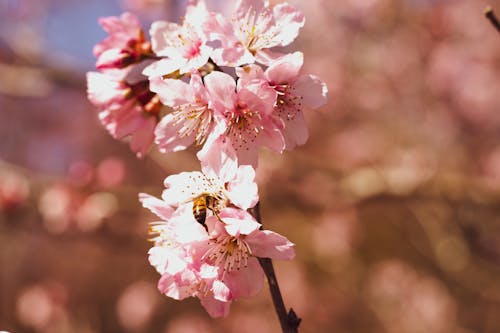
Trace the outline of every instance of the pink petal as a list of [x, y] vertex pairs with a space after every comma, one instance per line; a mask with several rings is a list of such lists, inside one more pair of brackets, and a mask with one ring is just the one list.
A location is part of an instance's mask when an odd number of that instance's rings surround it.
[[189, 103], [195, 99], [194, 93], [192, 88], [189, 84], [184, 82], [180, 80], [172, 79], [162, 79], [161, 77], [157, 77], [150, 80], [150, 87], [149, 87], [151, 91], [157, 93], [162, 103], [163, 104], [171, 107], [175, 107], [181, 105]]
[[249, 11], [254, 11], [258, 13], [262, 12], [265, 8], [265, 2], [261, 0], [238, 0], [236, 4], [235, 16], [237, 20], [243, 20], [248, 12]]
[[220, 112], [223, 113], [227, 110], [231, 110], [234, 109], [236, 98], [236, 91], [235, 93], [236, 84], [235, 80], [229, 75], [218, 71], [214, 71], [206, 76], [204, 78], [205, 85], [210, 95], [211, 103], [211, 108]]
[[200, 301], [203, 306], [206, 310], [207, 312], [212, 318], [225, 317], [229, 314], [229, 310], [230, 308], [231, 302], [222, 302], [215, 299], [214, 299], [213, 295], [208, 294], [210, 295], [204, 296], [198, 296], [200, 297]]
[[235, 68], [236, 73], [239, 78], [240, 78], [239, 85], [242, 80], [245, 84], [244, 85], [248, 84], [250, 81], [255, 80], [265, 80], [264, 73], [261, 66], [255, 65], [256, 64], [251, 64], [249, 65]]
[[288, 83], [293, 83], [297, 79], [298, 75], [303, 63], [303, 54], [300, 52], [294, 52], [296, 53], [286, 55], [275, 62], [267, 69], [265, 73], [267, 78], [271, 85], [281, 84]]
[[207, 63], [209, 58], [212, 51], [212, 48], [205, 45], [201, 45], [200, 48], [199, 54], [196, 56], [189, 58], [184, 65], [179, 68], [181, 74], [189, 73], [202, 67]]
[[238, 168], [238, 170], [236, 174], [236, 178], [230, 181], [227, 186], [228, 195], [231, 202], [242, 209], [246, 210], [247, 209], [254, 206], [259, 201], [257, 184], [255, 182], [255, 171], [252, 166], [248, 165], [244, 166], [243, 165]]
[[164, 153], [167, 152], [174, 152], [186, 149], [188, 147], [194, 142], [194, 138], [195, 134], [194, 132], [187, 136], [180, 137], [179, 132], [183, 125], [183, 123], [177, 123], [177, 119], [176, 119], [174, 114], [170, 113], [163, 117], [159, 124], [156, 127], [154, 133], [155, 137], [155, 141], [159, 148], [160, 152]]
[[273, 121], [269, 117], [265, 126], [264, 124], [264, 131], [260, 133], [260, 138], [261, 144], [278, 153], [282, 153], [285, 148], [285, 140], [281, 131]]
[[295, 115], [294, 118], [285, 120], [286, 124], [286, 128], [282, 131], [285, 139], [286, 149], [290, 150], [294, 148], [298, 145], [304, 145], [308, 138], [308, 129], [307, 125], [305, 121], [303, 112], [298, 111]]
[[327, 99], [328, 88], [324, 82], [320, 80], [317, 76], [311, 75], [301, 75], [294, 84], [296, 90], [296, 94], [303, 97], [303, 104], [308, 107], [314, 109], [319, 107], [325, 104]]
[[282, 260], [291, 260], [295, 255], [294, 244], [292, 243], [286, 238], [277, 233], [267, 230], [257, 230], [245, 237], [245, 241], [249, 244], [253, 255], [258, 257]]
[[161, 292], [170, 297], [177, 300], [181, 300], [191, 296], [193, 296], [193, 291], [196, 290], [192, 287], [197, 283], [195, 276], [190, 270], [185, 270], [180, 273], [174, 275], [168, 274], [164, 274], [160, 279], [158, 283], [158, 288]]
[[256, 221], [253, 216], [244, 210], [233, 208], [228, 207], [223, 209], [219, 214], [221, 218], [225, 225], [225, 229], [228, 234], [232, 236], [237, 237], [240, 235], [246, 235], [250, 234], [256, 230], [260, 229], [261, 224]]
[[261, 49], [257, 51], [255, 55], [255, 61], [264, 65], [269, 66], [274, 62], [285, 55], [285, 54], [280, 52], [272, 51], [269, 49]]
[[123, 91], [124, 89], [121, 83], [110, 79], [109, 77], [103, 74], [95, 72], [89, 72], [86, 74], [87, 84], [87, 94], [89, 99], [94, 105], [99, 106], [104, 106], [117, 101], [123, 100]]
[[[193, 197], [204, 192], [209, 192], [211, 189], [207, 187], [205, 177], [202, 173], [198, 171], [192, 172], [182, 172], [178, 174], [170, 175], [164, 180], [164, 185], [166, 188], [162, 194], [162, 198], [168, 205], [177, 206], [186, 203], [193, 199]], [[188, 185], [190, 189], [189, 192], [185, 190]]]
[[109, 109], [109, 115], [104, 113], [104, 116], [110, 116], [108, 117], [100, 117], [103, 115], [99, 114], [99, 117], [104, 126], [111, 132], [109, 126], [114, 127], [114, 133], [112, 133], [115, 138], [122, 138], [127, 136], [131, 134], [136, 130], [137, 130], [140, 124], [140, 117], [142, 117], [142, 110], [139, 106], [135, 105], [134, 100], [130, 100], [123, 104], [116, 104], [112, 105]]
[[139, 200], [144, 207], [148, 209], [159, 217], [163, 220], [168, 221], [175, 210], [169, 205], [164, 202], [164, 201], [152, 196], [145, 193], [139, 193]]
[[148, 251], [150, 264], [161, 274], [166, 274], [173, 275], [178, 274], [185, 270], [187, 266], [187, 262], [176, 253], [173, 249], [167, 247], [159, 246], [154, 246]]
[[292, 6], [286, 3], [281, 3], [276, 5], [273, 9], [273, 14], [277, 25], [275, 29], [276, 36], [275, 38], [280, 41], [279, 45], [285, 46], [293, 42], [298, 35], [300, 28], [304, 27], [305, 19], [303, 13], [297, 10]]
[[233, 301], [243, 297], [252, 297], [257, 295], [262, 290], [264, 283], [264, 273], [257, 259], [251, 256], [248, 260], [248, 266], [238, 270], [234, 270], [226, 274], [225, 282], [231, 291]]
[[125, 67], [126, 63], [126, 58], [130, 56], [123, 52], [121, 48], [110, 48], [101, 53], [98, 58], [96, 62], [96, 68], [101, 70], [108, 68], [118, 68]]
[[223, 179], [226, 179], [230, 175], [234, 175], [237, 167], [237, 160], [236, 153], [230, 142], [223, 134], [218, 136], [216, 132], [209, 135], [202, 149], [197, 154], [197, 158], [201, 161], [202, 170], [207, 173], [216, 174]]
[[178, 59], [164, 58], [151, 64], [144, 69], [142, 73], [147, 76], [151, 78], [158, 77], [165, 75], [170, 74], [179, 69], [180, 65]]
[[178, 36], [182, 31], [181, 26], [175, 23], [164, 21], [156, 21], [152, 23], [150, 30], [152, 48], [155, 53], [159, 56], [163, 56], [168, 57], [170, 56], [167, 51], [168, 48], [174, 46], [180, 42]]
[[154, 140], [154, 134], [153, 134], [156, 124], [156, 119], [153, 117], [149, 117], [145, 118], [141, 118], [139, 126], [136, 130], [131, 136], [130, 147], [132, 151], [136, 152], [138, 158], [142, 158], [146, 155], [150, 148]]
[[262, 115], [269, 115], [273, 112], [277, 97], [277, 94], [275, 90], [269, 86], [268, 82], [264, 80], [251, 80], [250, 82], [246, 82], [242, 81], [238, 86], [238, 100], [247, 106], [251, 110], [259, 113]]
[[224, 302], [227, 302], [232, 300], [233, 299], [231, 291], [222, 281], [217, 280], [213, 283], [212, 287], [213, 297], [217, 300]]
[[126, 12], [119, 17], [105, 17], [99, 19], [99, 23], [109, 35], [109, 36], [94, 47], [93, 52], [96, 57], [99, 57], [101, 53], [111, 48], [124, 48], [130, 40], [139, 38], [139, 34], [141, 30], [140, 23], [137, 17], [130, 13]]

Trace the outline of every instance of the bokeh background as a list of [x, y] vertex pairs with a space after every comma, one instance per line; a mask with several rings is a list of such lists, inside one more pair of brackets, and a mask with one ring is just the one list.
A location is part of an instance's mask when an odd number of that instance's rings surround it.
[[[263, 223], [296, 243], [297, 257], [294, 261], [274, 263], [285, 300], [303, 319], [299, 332], [500, 333], [500, 35], [484, 17], [483, 11], [488, 4], [500, 12], [500, 1], [390, 0], [291, 0], [306, 16], [306, 26], [290, 49], [305, 52], [305, 71], [321, 76], [330, 87], [329, 104], [306, 115], [311, 134], [307, 145], [281, 156], [262, 150], [258, 175]], [[0, 329], [15, 333], [159, 332], [163, 333], [276, 332], [280, 330], [267, 288], [256, 298], [233, 303], [229, 318], [211, 320], [196, 300], [178, 302], [162, 296], [156, 291], [157, 274], [147, 263], [147, 223], [155, 218], [137, 202], [137, 192], [159, 195], [166, 175], [199, 168], [193, 150], [162, 156], [154, 152], [143, 160], [137, 160], [126, 144], [113, 140], [99, 124], [95, 110], [86, 99], [85, 72], [93, 68], [92, 46], [106, 36], [97, 23], [98, 16], [117, 15], [128, 9], [141, 17], [146, 31], [152, 19], [178, 20], [185, 10], [183, 0], [0, 0]], [[230, 1], [210, 1], [219, 10]]]

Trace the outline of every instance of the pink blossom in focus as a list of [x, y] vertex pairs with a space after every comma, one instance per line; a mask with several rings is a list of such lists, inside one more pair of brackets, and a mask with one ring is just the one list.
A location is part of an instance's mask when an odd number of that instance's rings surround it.
[[130, 137], [130, 147], [136, 153], [138, 157], [142, 157], [146, 154], [154, 140], [154, 129], [157, 123], [158, 115], [161, 105], [156, 95], [149, 91], [148, 81], [140, 81], [134, 84], [129, 84], [124, 81], [118, 81], [104, 74], [95, 72], [87, 72], [87, 91], [89, 100], [98, 108], [99, 116], [100, 121], [114, 138], [120, 139], [126, 137]]
[[[179, 300], [189, 297], [198, 297], [209, 314], [214, 318], [228, 315], [230, 302], [239, 298], [255, 296], [262, 288], [264, 277], [256, 257], [267, 257], [277, 259], [291, 259], [294, 255], [293, 244], [284, 237], [273, 232], [260, 230], [261, 225], [245, 210], [257, 204], [257, 187], [254, 182], [255, 172], [250, 166], [240, 166], [232, 176], [223, 180], [197, 172], [185, 172], [167, 177], [165, 181], [166, 189], [163, 193], [161, 200], [145, 194], [139, 195], [143, 206], [149, 209], [159, 217], [162, 221], [152, 223], [150, 232], [155, 235], [153, 239], [154, 245], [149, 252], [149, 261], [162, 276], [158, 285], [161, 292], [170, 297]], [[207, 209], [207, 216], [204, 227], [193, 216], [193, 200], [201, 195], [209, 195], [217, 199], [214, 210]]]
[[182, 25], [164, 21], [159, 21], [153, 22], [150, 32], [152, 40], [152, 49], [156, 55], [163, 58], [147, 67], [144, 71], [144, 74], [150, 77], [158, 77], [172, 73], [178, 70], [180, 74], [188, 73], [205, 65], [209, 58], [212, 51], [212, 48], [206, 44], [206, 35], [202, 27], [203, 23], [210, 18], [203, 1], [188, 5]]
[[219, 199], [220, 208], [226, 207], [230, 204], [245, 210], [254, 206], [259, 201], [257, 186], [254, 180], [255, 176], [255, 170], [250, 166], [240, 166], [234, 170], [229, 170], [224, 174], [217, 174], [206, 168], [203, 173], [198, 171], [190, 172], [184, 172], [174, 175], [169, 176], [165, 179], [164, 184], [166, 188], [162, 194], [163, 200], [170, 206], [177, 207], [187, 205], [191, 207], [193, 199], [203, 194], [207, 194]]
[[286, 143], [286, 149], [291, 149], [306, 142], [308, 135], [307, 128], [302, 111], [303, 107], [311, 109], [317, 108], [325, 104], [328, 89], [324, 83], [316, 76], [307, 74], [299, 75], [303, 62], [303, 55], [300, 51], [284, 56], [275, 61], [263, 72], [259, 66], [252, 65], [237, 69], [237, 74], [243, 82], [248, 82], [257, 79], [265, 79], [269, 84], [277, 93], [277, 99], [274, 111], [274, 115], [283, 126], [282, 133]]
[[214, 298], [221, 301], [230, 301], [245, 297], [255, 296], [263, 288], [264, 275], [256, 257], [263, 257], [284, 260], [291, 260], [295, 254], [292, 243], [283, 236], [268, 230], [260, 230], [261, 225], [246, 211], [230, 207], [222, 210], [219, 217], [211, 216], [207, 219], [207, 223], [210, 239], [208, 246], [204, 243], [193, 249], [195, 253], [201, 255], [203, 260], [212, 265], [216, 266], [218, 274], [214, 282]]
[[278, 46], [285, 46], [291, 43], [297, 36], [305, 21], [303, 14], [287, 3], [280, 3], [271, 8], [268, 1], [258, 0], [238, 0], [235, 11], [230, 21], [226, 20], [221, 14], [212, 14], [213, 19], [206, 22], [206, 30], [210, 32], [210, 40], [219, 42], [220, 46], [214, 49], [212, 57], [219, 66], [238, 66], [256, 61], [267, 65], [278, 55], [268, 49]]
[[155, 131], [156, 142], [161, 152], [171, 152], [185, 149], [192, 144], [201, 145], [205, 142], [209, 134], [213, 131], [215, 126], [214, 119], [217, 116], [209, 106], [209, 97], [200, 75], [193, 73], [189, 84], [180, 80], [155, 78], [150, 81], [150, 90], [157, 93], [160, 99], [163, 104], [173, 108], [173, 112], [166, 115], [159, 123]]
[[212, 72], [205, 77], [205, 83], [210, 96], [212, 109], [222, 114], [225, 119], [225, 131], [217, 137], [209, 139], [198, 155], [203, 166], [213, 166], [220, 163], [219, 160], [224, 160], [223, 156], [228, 156], [227, 161], [236, 158], [238, 165], [248, 165], [257, 166], [258, 150], [259, 146], [265, 146], [277, 152], [282, 152], [285, 147], [285, 143], [278, 124], [274, 121], [272, 115], [277, 95], [275, 91], [269, 86], [265, 80], [258, 79], [245, 81], [239, 81], [237, 86], [233, 78], [227, 74], [220, 72]]

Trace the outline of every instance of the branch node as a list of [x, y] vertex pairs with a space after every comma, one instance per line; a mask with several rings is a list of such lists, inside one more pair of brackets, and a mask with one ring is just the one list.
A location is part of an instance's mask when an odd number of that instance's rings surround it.
[[298, 317], [293, 308], [290, 308], [289, 312], [288, 313], [288, 321], [291, 327], [295, 328], [296, 331], [297, 329], [300, 324], [302, 319]]

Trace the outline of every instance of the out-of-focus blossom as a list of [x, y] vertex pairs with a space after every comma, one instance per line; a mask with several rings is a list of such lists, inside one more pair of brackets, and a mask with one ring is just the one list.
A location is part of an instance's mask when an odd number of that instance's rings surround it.
[[151, 319], [158, 301], [156, 292], [154, 286], [151, 285], [145, 282], [139, 281], [128, 286], [123, 292], [118, 300], [116, 307], [118, 318], [123, 327], [131, 331], [135, 331], [145, 327]]
[[103, 29], [110, 35], [95, 46], [93, 52], [97, 58], [96, 66], [99, 70], [116, 69], [122, 69], [140, 61], [151, 55], [151, 44], [146, 41], [144, 33], [136, 16], [127, 12], [118, 17], [105, 17], [98, 20]]
[[443, 332], [458, 331], [458, 326], [456, 322], [456, 308], [454, 300], [444, 286], [437, 280], [431, 277], [417, 272], [412, 268], [400, 261], [393, 260], [381, 263], [373, 270], [367, 293], [369, 303], [376, 315], [382, 322], [387, 332], [402, 332], [419, 333], [424, 331]]
[[38, 205], [38, 209], [45, 227], [51, 233], [59, 234], [75, 228], [87, 232], [95, 230], [108, 218], [112, 216], [118, 209], [118, 202], [116, 198], [112, 193], [102, 192], [93, 193], [86, 196], [63, 182], [58, 184], [54, 184], [46, 188], [39, 197]]
[[[342, 211], [330, 211], [322, 217], [318, 224], [314, 226], [312, 235], [313, 239], [312, 243], [316, 252], [322, 256], [329, 257], [342, 257], [351, 256], [359, 234], [359, 228], [355, 209], [346, 209]], [[328, 243], [324, 239], [329, 239]]]
[[141, 74], [145, 67], [151, 63], [154, 57], [150, 43], [146, 40], [138, 19], [132, 13], [125, 13], [118, 17], [106, 17], [100, 19], [100, 23], [109, 36], [94, 47], [94, 53], [98, 58], [96, 66], [101, 73], [91, 72], [87, 73], [87, 91], [89, 100], [98, 108], [100, 120], [112, 136], [118, 139], [130, 137], [130, 147], [139, 157], [143, 157], [149, 149], [154, 139], [153, 131], [158, 121], [158, 116], [161, 106], [158, 97], [149, 90], [149, 84], [147, 78]]
[[105, 219], [110, 217], [118, 210], [118, 201], [113, 194], [104, 192], [98, 192], [90, 195], [84, 200], [75, 213], [74, 219], [78, 228], [83, 231], [91, 231], [96, 229], [103, 223]]
[[154, 129], [158, 121], [158, 115], [161, 108], [158, 97], [153, 93], [149, 89], [148, 81], [140, 81], [134, 84], [130, 84], [125, 81], [117, 81], [105, 74], [90, 71], [87, 75], [87, 91], [89, 100], [98, 108], [99, 114], [99, 118], [110, 134], [115, 138], [120, 139], [126, 137], [130, 137], [130, 147], [136, 153], [138, 157], [142, 157], [146, 154], [154, 140]]
[[75, 161], [71, 163], [68, 172], [68, 176], [69, 180], [73, 182], [77, 185], [82, 186], [88, 185], [92, 180], [94, 176], [94, 168], [89, 162], [81, 160], [83, 161]]
[[126, 172], [125, 165], [122, 159], [115, 157], [108, 157], [99, 163], [97, 167], [97, 181], [100, 187], [105, 188], [111, 188], [120, 185], [123, 181], [125, 177]]
[[16, 305], [17, 315], [20, 321], [25, 325], [41, 332], [48, 332], [66, 319], [66, 311], [64, 305], [66, 301], [66, 290], [61, 284], [55, 283], [46, 283], [44, 284], [38, 284], [25, 288], [19, 296]]
[[5, 169], [0, 169], [0, 212], [10, 212], [15, 210], [21, 206], [28, 198], [30, 193], [30, 186], [27, 178], [19, 173]]
[[73, 196], [74, 194], [69, 187], [61, 184], [56, 184], [46, 189], [40, 196], [38, 204], [38, 209], [42, 217], [44, 225], [50, 232], [57, 233], [63, 232], [69, 228], [75, 209], [75, 204]]

